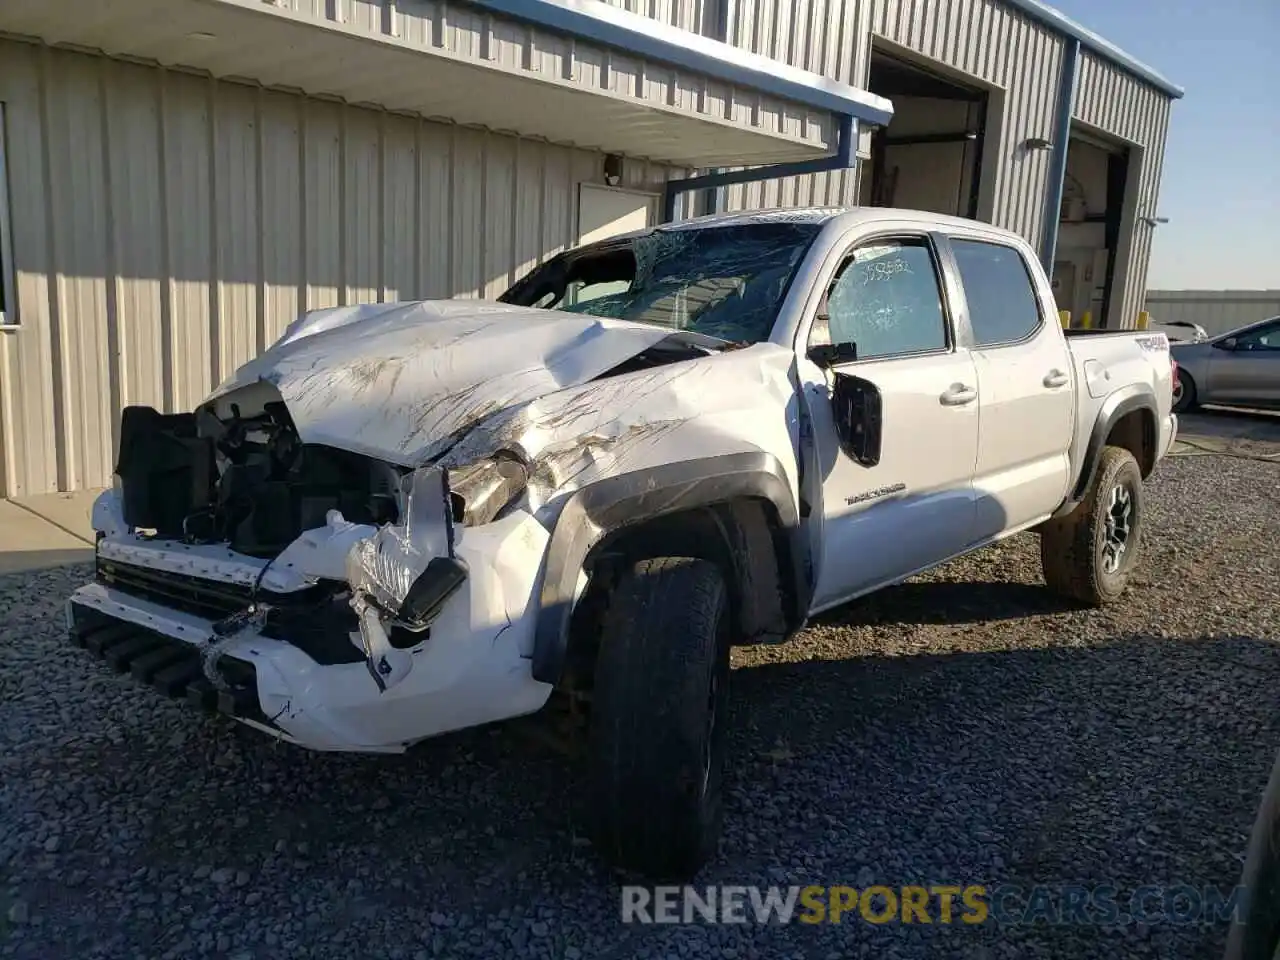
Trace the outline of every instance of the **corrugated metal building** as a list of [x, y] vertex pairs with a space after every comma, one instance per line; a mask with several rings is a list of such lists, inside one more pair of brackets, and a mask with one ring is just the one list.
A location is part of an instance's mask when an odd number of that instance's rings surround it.
[[189, 410], [215, 383], [275, 338], [302, 309], [373, 300], [496, 295], [523, 270], [570, 244], [669, 215], [762, 206], [880, 203], [971, 215], [1016, 229], [1040, 246], [1067, 310], [1094, 310], [1113, 325], [1129, 325], [1141, 306], [1170, 102], [1181, 94], [1164, 79], [1035, 0], [506, 0], [124, 0], [89, 6], [71, 0], [9, 0], [0, 7], [0, 495], [12, 496], [109, 484], [118, 411], [128, 403]]
[[1152, 321], [1162, 323], [1182, 321], [1196, 323], [1205, 329], [1212, 337], [1246, 325], [1274, 317], [1280, 316], [1280, 290], [1164, 290], [1147, 292], [1145, 310], [1150, 313]]

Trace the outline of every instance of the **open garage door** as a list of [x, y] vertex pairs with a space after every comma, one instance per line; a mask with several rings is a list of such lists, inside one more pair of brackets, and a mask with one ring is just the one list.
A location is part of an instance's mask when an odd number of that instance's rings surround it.
[[871, 140], [871, 176], [862, 178], [862, 205], [919, 209], [949, 215], [977, 218], [988, 100], [986, 91], [966, 86], [874, 48], [871, 56], [869, 90], [892, 100], [895, 112], [889, 126], [876, 129]]
[[1073, 126], [1069, 143], [1053, 275], [1054, 292], [1059, 309], [1070, 312], [1072, 325], [1099, 327], [1120, 324], [1111, 315], [1121, 229], [1124, 215], [1130, 162], [1129, 148]]

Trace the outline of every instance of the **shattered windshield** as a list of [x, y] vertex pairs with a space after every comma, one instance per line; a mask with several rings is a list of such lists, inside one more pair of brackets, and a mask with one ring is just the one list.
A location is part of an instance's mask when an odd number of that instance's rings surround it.
[[557, 256], [510, 289], [501, 299], [507, 302], [661, 325], [675, 329], [692, 331], [735, 342], [758, 342], [767, 339], [798, 265], [822, 226], [818, 222], [772, 222], [654, 231], [644, 235], [602, 242]]

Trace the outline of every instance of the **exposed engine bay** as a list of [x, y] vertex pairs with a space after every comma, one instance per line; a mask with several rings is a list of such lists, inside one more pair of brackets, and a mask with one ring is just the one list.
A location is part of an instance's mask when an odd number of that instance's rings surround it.
[[192, 414], [163, 415], [148, 407], [128, 407], [123, 414], [118, 473], [121, 479], [125, 521], [133, 527], [154, 532], [156, 537], [181, 539], [189, 543], [225, 543], [238, 553], [261, 558], [275, 557], [306, 530], [325, 526], [328, 511], [337, 510], [350, 523], [379, 525], [396, 521], [399, 472], [389, 465], [358, 454], [301, 441], [283, 402], [269, 403], [260, 415], [243, 418], [234, 404], [232, 418], [222, 421], [207, 406]]

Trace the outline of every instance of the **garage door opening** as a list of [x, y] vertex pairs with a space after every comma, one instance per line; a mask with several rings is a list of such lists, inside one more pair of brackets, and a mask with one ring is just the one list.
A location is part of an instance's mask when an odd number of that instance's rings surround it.
[[892, 100], [895, 113], [889, 126], [875, 130], [871, 139], [871, 176], [862, 178], [861, 204], [917, 209], [978, 219], [982, 163], [989, 95], [979, 88], [966, 86], [873, 48], [870, 65], [869, 90]]
[[1069, 144], [1052, 284], [1059, 309], [1070, 312], [1072, 326], [1120, 326], [1118, 319], [1111, 316], [1117, 260], [1130, 160], [1129, 149], [1073, 127]]

